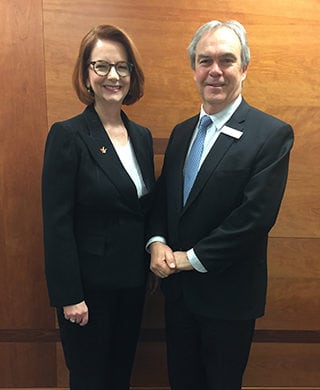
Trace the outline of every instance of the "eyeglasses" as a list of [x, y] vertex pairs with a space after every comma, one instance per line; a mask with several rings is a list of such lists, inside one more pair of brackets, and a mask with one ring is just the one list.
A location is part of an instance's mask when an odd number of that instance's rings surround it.
[[89, 63], [92, 67], [95, 73], [99, 76], [104, 77], [108, 75], [111, 70], [112, 67], [114, 67], [117, 73], [120, 77], [124, 77], [129, 76], [133, 69], [133, 64], [123, 61], [118, 62], [114, 64], [112, 64], [102, 60], [97, 60], [99, 61], [93, 61]]

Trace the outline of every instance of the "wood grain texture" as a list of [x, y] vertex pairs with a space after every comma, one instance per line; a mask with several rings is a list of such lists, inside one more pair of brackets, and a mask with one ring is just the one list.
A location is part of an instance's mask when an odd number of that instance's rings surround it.
[[0, 357], [1, 361], [0, 368], [0, 388], [5, 387], [45, 387], [56, 386], [57, 381], [55, 368], [56, 362], [55, 345], [52, 343], [0, 343]]
[[266, 313], [264, 317], [258, 320], [257, 325], [258, 329], [301, 329], [319, 330], [320, 324], [320, 264], [319, 260], [320, 248], [320, 239], [303, 239], [291, 237], [293, 238], [271, 238], [269, 242], [268, 259], [269, 278], [267, 300]]
[[[2, 91], [0, 95], [0, 114], [1, 132], [0, 155], [0, 187], [1, 191], [0, 202], [0, 255], [1, 261], [0, 284], [0, 308], [1, 328], [38, 327], [47, 327], [52, 323], [47, 302], [43, 268], [42, 234], [40, 192], [40, 175], [42, 163], [44, 132], [47, 125], [44, 68], [41, 1], [26, 0], [26, 1], [13, 0], [8, 2], [0, 1], [1, 32], [4, 50], [1, 55], [1, 79]], [[34, 23], [28, 23], [31, 18]]]
[[[0, 30], [3, 41], [0, 59], [2, 91], [0, 95], [0, 257], [1, 261], [0, 284], [0, 388], [54, 386], [67, 387], [67, 374], [57, 335], [54, 312], [49, 306], [44, 278], [40, 197], [40, 179], [44, 141], [50, 123], [78, 113], [85, 108], [77, 100], [71, 85], [71, 75], [81, 38], [92, 27], [100, 23], [117, 24], [128, 32], [138, 46], [146, 76], [145, 94], [142, 100], [126, 110], [132, 119], [150, 128], [155, 138], [155, 152], [156, 174], [160, 174], [166, 143], [173, 126], [178, 122], [198, 112], [200, 103], [187, 58], [187, 47], [195, 30], [209, 19], [238, 19], [247, 28], [252, 57], [243, 93], [248, 102], [292, 124], [295, 131], [295, 143], [291, 158], [288, 185], [277, 223], [271, 233], [269, 249], [269, 289], [266, 315], [257, 324], [259, 337], [264, 337], [264, 342], [256, 342], [253, 347], [245, 382], [247, 388], [266, 389], [320, 388], [319, 345], [315, 336], [320, 330], [320, 272], [319, 268], [320, 230], [320, 156], [319, 149], [320, 97], [319, 84], [320, 2], [316, 0], [269, 0], [264, 2], [253, 0], [200, 1], [172, 0], [153, 1], [141, 0], [124, 0], [120, 3], [113, 0], [0, 0]], [[159, 294], [147, 300], [143, 325], [149, 341], [140, 343], [135, 367], [134, 384], [138, 390], [167, 388], [164, 343], [151, 341], [150, 335], [163, 330], [162, 298]], [[273, 342], [267, 343], [268, 334]]]
[[[320, 237], [320, 215], [319, 202], [314, 201], [320, 198], [320, 172], [318, 168], [320, 161], [318, 127], [314, 125], [320, 121], [319, 102], [320, 98], [318, 69], [320, 65], [320, 59], [315, 48], [320, 46], [320, 3], [316, 0], [294, 2], [290, 0], [261, 2], [247, 0], [240, 3], [234, 0], [207, 3], [196, 0], [190, 4], [185, 1], [178, 1], [173, 4], [168, 0], [160, 3], [142, 0], [136, 1], [123, 1], [119, 7], [113, 1], [97, 0], [92, 2], [80, 1], [44, 0], [44, 9], [48, 110], [49, 123], [73, 115], [83, 108], [74, 95], [71, 84], [71, 73], [81, 38], [92, 26], [101, 23], [114, 23], [125, 29], [132, 36], [140, 51], [146, 76], [145, 95], [141, 101], [126, 110], [133, 119], [149, 127], [156, 139], [166, 139], [176, 123], [197, 112], [200, 105], [199, 97], [194, 84], [186, 50], [195, 30], [210, 18], [225, 19], [238, 19], [247, 27], [252, 59], [243, 93], [248, 102], [292, 124], [295, 131], [296, 140], [292, 158], [287, 190], [277, 224], [271, 235], [286, 237]], [[156, 161], [156, 174], [160, 173], [162, 161], [160, 156]]]
[[[302, 344], [253, 344], [243, 384], [244, 386], [256, 388], [269, 386], [274, 387], [281, 386], [294, 388], [307, 386], [312, 388], [318, 386], [320, 382], [320, 349], [318, 345]], [[167, 384], [165, 353], [165, 346], [160, 343], [143, 343], [139, 345], [132, 383], [132, 385], [140, 388], [158, 386], [166, 386]], [[143, 371], [143, 375], [139, 374]]]
[[[43, 268], [41, 210], [40, 203], [40, 177], [45, 129], [47, 127], [42, 24], [42, 0], [11, 0], [0, 2], [0, 31], [2, 39], [2, 50], [0, 58], [1, 73], [0, 116], [0, 251], [1, 268], [0, 275], [0, 329], [45, 328], [52, 326], [54, 318], [48, 306]], [[4, 341], [0, 346], [0, 386], [46, 386], [55, 385], [56, 379], [54, 345], [50, 344], [22, 343], [8, 343]]]
[[284, 344], [280, 345], [274, 344], [253, 344], [247, 368], [244, 378], [243, 385], [255, 387], [266, 386], [275, 387], [280, 386], [301, 387], [305, 386], [316, 387], [320, 385], [320, 349], [319, 344], [312, 345], [308, 344]]
[[[318, 76], [314, 69], [320, 66], [319, 58], [314, 48], [319, 46], [320, 38], [318, 21], [320, 13], [318, 1], [294, 2], [289, 0], [261, 2], [251, 1], [202, 2], [195, 0], [192, 4], [182, 1], [170, 2], [124, 1], [121, 7], [110, 1], [94, 1], [89, 6], [85, 1], [64, 3], [57, 0], [45, 0], [44, 7], [48, 109], [49, 123], [76, 113], [82, 108], [74, 96], [69, 77], [80, 39], [89, 28], [98, 23], [114, 23], [125, 29], [135, 41], [141, 53], [146, 77], [145, 95], [140, 102], [125, 109], [131, 118], [150, 128], [155, 138], [155, 154], [156, 175], [160, 174], [165, 147], [170, 133], [175, 124], [198, 111], [200, 103], [189, 66], [186, 49], [195, 30], [210, 18], [240, 20], [247, 28], [252, 55], [252, 59], [244, 89], [244, 97], [252, 104], [292, 124], [295, 131], [295, 145], [292, 155], [288, 186], [277, 223], [271, 233], [269, 253], [269, 287], [266, 317], [258, 321], [258, 330], [301, 330], [319, 330], [319, 250], [320, 226], [319, 199], [319, 140], [317, 128], [313, 125], [320, 122]], [[165, 363], [162, 346], [152, 343], [143, 343], [143, 354], [139, 348], [135, 378], [153, 384], [152, 377], [145, 368], [154, 359], [162, 370]], [[147, 299], [143, 326], [145, 330], [151, 332], [163, 329], [162, 298], [160, 294]], [[61, 36], [66, 29], [70, 32], [68, 41], [62, 40]], [[276, 370], [275, 382], [282, 372]], [[263, 358], [257, 355], [256, 365]], [[157, 377], [159, 386], [162, 379]], [[60, 52], [57, 57], [57, 46]]]

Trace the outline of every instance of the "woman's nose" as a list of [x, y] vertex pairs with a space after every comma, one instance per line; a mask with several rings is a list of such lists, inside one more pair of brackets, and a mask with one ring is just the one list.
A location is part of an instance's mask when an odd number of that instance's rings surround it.
[[116, 67], [113, 65], [112, 65], [110, 70], [108, 74], [108, 78], [116, 78], [118, 79], [120, 77], [116, 70]]

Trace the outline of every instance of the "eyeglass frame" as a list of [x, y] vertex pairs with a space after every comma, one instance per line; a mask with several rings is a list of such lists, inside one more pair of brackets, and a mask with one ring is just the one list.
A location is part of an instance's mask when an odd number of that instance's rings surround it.
[[[110, 63], [106, 61], [102, 60], [96, 60], [98, 61], [93, 61], [89, 62], [88, 66], [92, 65], [92, 68], [95, 73], [100, 77], [104, 77], [108, 76], [113, 66], [115, 70], [119, 77], [125, 77], [129, 76], [132, 72], [134, 67], [134, 64], [131, 63], [126, 61], [120, 61], [116, 63]], [[107, 64], [109, 67], [109, 68], [108, 72], [104, 75], [98, 74], [95, 68], [95, 64], [98, 63], [100, 63], [98, 62]], [[117, 65], [123, 63], [121, 64], [125, 64], [128, 66], [129, 74], [125, 75], [121, 75], [117, 69]]]

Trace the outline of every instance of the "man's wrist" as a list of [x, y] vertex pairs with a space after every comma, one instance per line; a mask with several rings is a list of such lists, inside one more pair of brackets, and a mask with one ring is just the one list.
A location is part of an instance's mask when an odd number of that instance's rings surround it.
[[148, 253], [150, 253], [150, 245], [155, 242], [162, 242], [160, 243], [166, 244], [166, 241], [164, 237], [160, 236], [154, 236], [150, 238], [146, 244], [145, 248]]
[[200, 261], [198, 257], [196, 255], [193, 249], [191, 249], [186, 252], [188, 260], [194, 269], [199, 272], [204, 273], [208, 272], [207, 270]]

